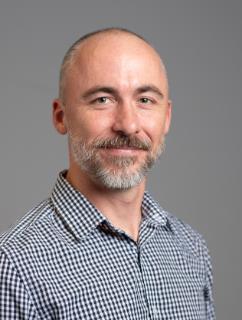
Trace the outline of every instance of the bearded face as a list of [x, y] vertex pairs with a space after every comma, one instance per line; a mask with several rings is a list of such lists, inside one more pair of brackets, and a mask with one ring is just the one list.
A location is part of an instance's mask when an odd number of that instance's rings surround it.
[[[164, 148], [164, 138], [162, 138], [158, 147], [156, 150], [152, 150], [151, 143], [145, 140], [142, 140], [136, 137], [118, 136], [111, 138], [94, 140], [89, 143], [78, 137], [70, 134], [69, 137], [72, 154], [75, 161], [83, 171], [87, 172], [91, 179], [100, 184], [110, 189], [129, 189], [139, 184], [144, 178], [149, 170], [154, 164], [157, 159], [161, 154]], [[121, 155], [117, 152], [120, 150], [132, 150], [131, 154]]]

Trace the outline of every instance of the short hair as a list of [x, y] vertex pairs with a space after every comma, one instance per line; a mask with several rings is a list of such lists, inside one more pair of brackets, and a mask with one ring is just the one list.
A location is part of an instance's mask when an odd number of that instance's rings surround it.
[[[150, 42], [149, 42], [142, 36], [132, 31], [125, 28], [117, 27], [109, 27], [111, 28], [107, 28], [99, 29], [97, 30], [86, 34], [81, 37], [71, 45], [71, 46], [67, 51], [62, 61], [60, 69], [59, 82], [59, 98], [64, 101], [64, 89], [65, 83], [64, 85], [67, 70], [73, 61], [75, 54], [78, 50], [81, 44], [86, 40], [94, 36], [99, 34], [112, 33], [126, 33], [134, 36], [142, 40], [148, 44], [149, 46], [153, 47]], [[165, 76], [166, 74], [166, 69], [161, 59], [161, 63], [164, 70]]]

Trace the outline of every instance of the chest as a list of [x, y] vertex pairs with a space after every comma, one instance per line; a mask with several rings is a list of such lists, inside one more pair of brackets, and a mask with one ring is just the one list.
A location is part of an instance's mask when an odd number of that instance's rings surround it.
[[132, 320], [161, 319], [184, 319], [188, 320], [205, 319], [203, 292], [204, 284], [204, 273], [199, 260], [181, 247], [172, 237], [154, 231], [141, 246], [137, 246], [134, 242], [109, 236], [96, 236], [75, 247], [62, 248], [61, 252], [50, 259], [46, 258], [45, 267], [39, 269], [36, 278], [32, 279], [32, 288], [41, 313], [44, 319], [118, 319]]

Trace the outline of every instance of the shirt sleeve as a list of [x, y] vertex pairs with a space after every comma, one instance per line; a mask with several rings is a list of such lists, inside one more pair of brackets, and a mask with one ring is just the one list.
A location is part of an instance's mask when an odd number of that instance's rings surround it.
[[0, 319], [3, 320], [24, 320], [26, 319], [31, 320], [35, 320], [39, 319], [35, 308], [27, 292], [23, 282], [20, 278], [16, 270], [10, 262], [4, 252], [0, 251]]
[[206, 271], [205, 286], [204, 291], [204, 295], [206, 311], [206, 320], [216, 320], [215, 311], [213, 296], [213, 273], [211, 259], [205, 240], [203, 240], [204, 255], [204, 259]]

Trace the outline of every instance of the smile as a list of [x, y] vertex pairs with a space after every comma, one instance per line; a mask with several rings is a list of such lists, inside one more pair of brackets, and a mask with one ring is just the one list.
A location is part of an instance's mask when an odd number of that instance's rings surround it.
[[133, 155], [139, 153], [140, 155], [140, 152], [144, 152], [144, 150], [142, 149], [131, 147], [125, 146], [121, 146], [123, 147], [115, 147], [107, 148], [103, 148], [103, 150], [109, 154], [116, 155]]

